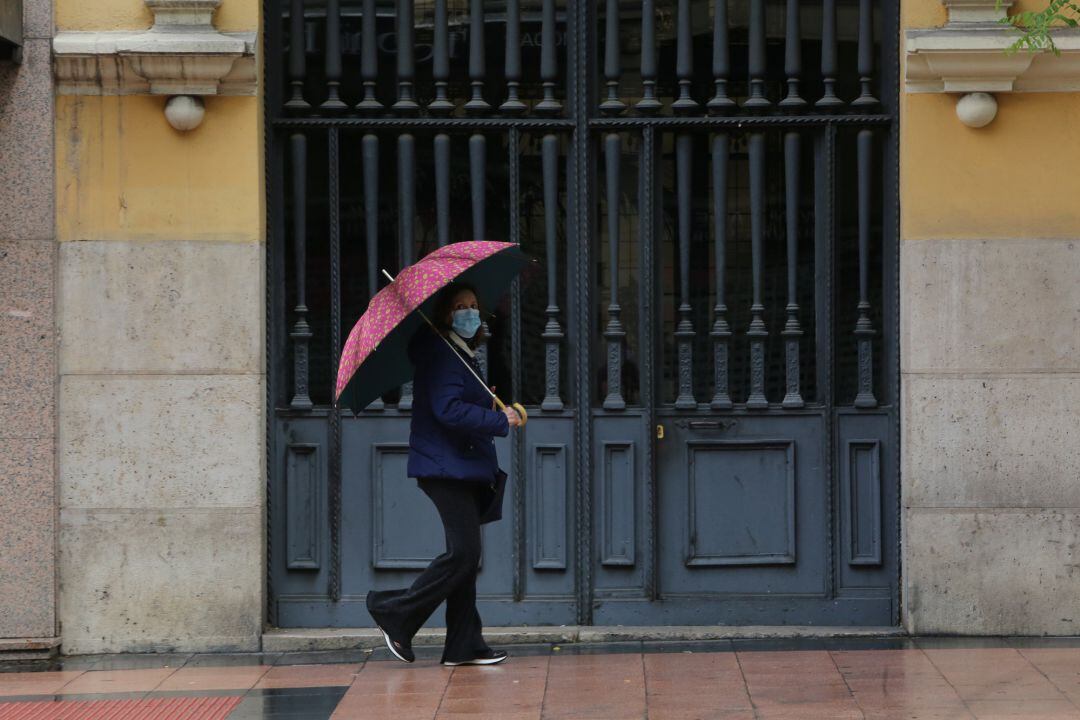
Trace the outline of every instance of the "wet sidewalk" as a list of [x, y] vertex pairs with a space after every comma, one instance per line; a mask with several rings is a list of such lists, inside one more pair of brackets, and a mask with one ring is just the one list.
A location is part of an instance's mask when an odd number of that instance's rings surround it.
[[329, 718], [436, 720], [459, 718], [511, 720], [647, 718], [651, 720], [786, 718], [797, 720], [844, 718], [946, 719], [959, 718], [1080, 718], [1080, 639], [920, 639], [767, 640], [510, 646], [511, 659], [499, 667], [440, 667], [437, 648], [418, 648], [418, 661], [410, 666], [390, 659], [385, 650], [233, 655], [126, 655], [70, 658], [37, 665], [32, 671], [25, 664], [0, 666], [0, 720], [226, 720], [325, 720]]

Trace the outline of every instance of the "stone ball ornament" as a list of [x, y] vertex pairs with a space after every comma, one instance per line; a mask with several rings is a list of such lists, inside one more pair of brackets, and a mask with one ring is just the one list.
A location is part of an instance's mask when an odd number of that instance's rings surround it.
[[962, 95], [958, 100], [956, 106], [956, 113], [961, 122], [965, 125], [972, 128], [983, 128], [995, 119], [998, 108], [996, 100], [991, 94], [984, 92], [973, 92]]
[[165, 106], [165, 114], [169, 123], [174, 129], [184, 132], [197, 128], [202, 122], [205, 115], [205, 104], [201, 97], [186, 95], [177, 95], [169, 98]]

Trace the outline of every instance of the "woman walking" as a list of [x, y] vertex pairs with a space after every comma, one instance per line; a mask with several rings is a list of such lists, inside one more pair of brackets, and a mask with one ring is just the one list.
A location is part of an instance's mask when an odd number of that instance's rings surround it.
[[419, 488], [434, 502], [445, 529], [446, 548], [407, 589], [369, 592], [366, 607], [383, 634], [388, 649], [399, 659], [411, 663], [415, 658], [410, 645], [414, 635], [442, 602], [446, 602], [446, 639], [441, 662], [445, 665], [494, 664], [505, 660], [508, 654], [492, 650], [483, 639], [481, 619], [476, 607], [476, 581], [481, 549], [480, 525], [490, 517], [498, 517], [502, 498], [501, 483], [505, 478], [499, 468], [493, 437], [507, 435], [510, 428], [521, 425], [521, 419], [514, 409], [494, 410], [489, 392], [476, 378], [482, 375], [474, 351], [484, 340], [477, 297], [472, 286], [453, 282], [439, 292], [432, 317], [433, 328], [421, 327], [409, 345], [409, 357], [415, 367], [408, 475], [418, 479]]

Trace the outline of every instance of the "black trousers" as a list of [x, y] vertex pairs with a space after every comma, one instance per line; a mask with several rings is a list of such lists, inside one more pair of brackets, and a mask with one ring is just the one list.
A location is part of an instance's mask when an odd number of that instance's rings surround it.
[[462, 661], [481, 656], [488, 648], [482, 636], [482, 624], [476, 606], [476, 581], [481, 549], [481, 536], [478, 507], [478, 494], [483, 486], [477, 483], [421, 477], [418, 483], [420, 488], [435, 504], [444, 526], [446, 541], [446, 551], [434, 559], [408, 589], [370, 592], [368, 598], [368, 608], [380, 623], [393, 635], [412, 638], [442, 602], [446, 602], [446, 638], [442, 661]]

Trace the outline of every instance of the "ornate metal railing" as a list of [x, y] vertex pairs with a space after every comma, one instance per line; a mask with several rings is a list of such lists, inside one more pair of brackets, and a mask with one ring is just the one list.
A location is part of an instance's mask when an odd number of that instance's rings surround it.
[[[347, 329], [379, 286], [379, 267], [398, 268], [431, 248], [471, 237], [498, 237], [518, 242], [545, 262], [542, 277], [523, 278], [492, 322], [500, 324], [484, 360], [494, 383], [553, 417], [574, 417], [577, 590], [579, 620], [591, 617], [593, 414], [639, 414], [650, 432], [664, 412], [791, 414], [894, 406], [896, 399], [895, 205], [896, 7], [868, 1], [675, 0], [630, 2], [382, 0], [267, 0], [267, 98], [270, 228], [269, 404], [281, 416], [327, 416], [331, 544], [336, 549], [340, 508], [342, 415], [328, 408], [337, 352]], [[411, 389], [406, 386], [369, 406], [364, 414], [396, 415], [411, 407]], [[525, 535], [515, 534], [514, 599], [523, 597]], [[649, 597], [657, 597], [656, 552], [651, 548], [643, 582]], [[329, 596], [340, 596], [339, 559], [330, 566]], [[525, 474], [523, 439], [517, 439], [514, 466]], [[654, 544], [658, 529], [650, 509], [646, 536]], [[520, 520], [525, 499], [518, 493], [513, 505]], [[646, 495], [655, 508], [655, 472]]]

